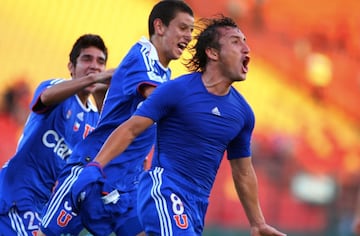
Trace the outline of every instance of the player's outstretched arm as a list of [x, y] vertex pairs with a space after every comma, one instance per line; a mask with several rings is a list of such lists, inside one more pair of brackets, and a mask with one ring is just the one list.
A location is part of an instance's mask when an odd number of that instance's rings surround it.
[[137, 116], [133, 116], [116, 128], [105, 142], [97, 155], [92, 162], [88, 163], [79, 175], [77, 179], [73, 184], [71, 192], [72, 198], [72, 205], [74, 208], [73, 210], [76, 212], [80, 211], [83, 200], [86, 198], [82, 196], [82, 192], [87, 188], [93, 184], [106, 178], [106, 174], [103, 170], [103, 167], [126, 149], [135, 138], [146, 129], [154, 123], [151, 119], [145, 117]]
[[251, 157], [235, 159], [230, 160], [230, 164], [232, 169], [232, 174], [236, 190], [251, 226], [251, 236], [285, 236], [287, 235], [266, 224], [260, 205], [258, 195], [258, 185], [257, 178], [252, 164]]
[[100, 163], [99, 164], [103, 167], [126, 149], [136, 137], [149, 127], [154, 124], [154, 121], [146, 117], [134, 115], [115, 129], [107, 139], [103, 145], [101, 149], [93, 161]]
[[40, 97], [42, 103], [47, 106], [58, 104], [70, 97], [76, 94], [87, 87], [97, 83], [107, 83], [111, 78], [115, 69], [110, 69], [103, 72], [96, 73], [92, 73], [83, 77], [62, 82], [55, 85], [43, 91]]

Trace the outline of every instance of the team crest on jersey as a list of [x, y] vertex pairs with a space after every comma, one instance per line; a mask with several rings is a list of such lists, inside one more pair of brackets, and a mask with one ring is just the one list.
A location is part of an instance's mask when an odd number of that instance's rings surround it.
[[83, 138], [84, 140], [86, 136], [95, 129], [95, 128], [89, 125], [90, 124], [85, 124], [84, 133], [83, 134]]
[[75, 122], [73, 127], [73, 131], [77, 132], [78, 131], [80, 127], [80, 123], [76, 121]]

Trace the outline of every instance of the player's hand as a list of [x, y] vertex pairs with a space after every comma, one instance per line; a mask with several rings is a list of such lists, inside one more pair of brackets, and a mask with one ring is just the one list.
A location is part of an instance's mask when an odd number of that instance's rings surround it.
[[104, 95], [109, 87], [109, 84], [103, 83], [95, 83], [91, 91], [92, 94], [95, 95], [99, 94], [100, 95]]
[[273, 227], [266, 224], [264, 224], [260, 226], [255, 226], [251, 227], [251, 236], [285, 236], [288, 235], [279, 231]]
[[110, 84], [112, 78], [113, 72], [114, 74], [115, 69], [109, 69], [107, 70], [102, 72], [89, 74], [89, 76], [93, 77], [93, 79], [95, 82], [89, 88], [90, 92], [93, 93], [101, 92], [105, 93], [108, 88]]
[[113, 74], [115, 71], [115, 69], [113, 68], [111, 69], [109, 69], [99, 73], [94, 74], [96, 83], [100, 83], [109, 84], [113, 75]]
[[87, 193], [88, 192], [92, 190], [90, 189], [94, 186], [93, 185], [100, 181], [103, 181], [106, 177], [104, 172], [102, 168], [99, 163], [95, 162], [90, 162], [84, 168], [79, 175], [77, 179], [74, 183], [72, 187], [71, 192], [72, 204], [74, 208], [73, 211], [77, 212], [81, 209], [81, 204], [86, 197]]

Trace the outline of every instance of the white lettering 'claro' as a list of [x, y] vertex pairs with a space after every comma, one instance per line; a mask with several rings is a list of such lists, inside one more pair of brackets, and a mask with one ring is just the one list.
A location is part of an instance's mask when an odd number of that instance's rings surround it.
[[49, 130], [45, 132], [42, 138], [42, 141], [45, 146], [54, 150], [52, 151], [57, 155], [63, 160], [67, 158], [72, 152], [66, 144], [63, 137], [61, 137], [53, 130]]

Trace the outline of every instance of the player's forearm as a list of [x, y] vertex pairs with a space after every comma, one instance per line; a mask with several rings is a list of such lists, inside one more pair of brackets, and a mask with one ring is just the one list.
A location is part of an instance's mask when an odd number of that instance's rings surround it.
[[103, 167], [120, 154], [128, 147], [135, 137], [130, 130], [126, 128], [126, 123], [114, 130], [103, 145], [101, 149], [95, 158], [94, 161], [98, 162], [102, 167]]
[[[266, 223], [260, 206], [258, 195], [258, 189], [256, 181], [256, 178], [250, 177], [251, 179], [245, 181], [237, 187], [239, 196], [240, 199], [248, 219], [251, 226], [258, 226]], [[248, 184], [245, 183], [248, 182]]]
[[155, 123], [150, 118], [139, 116], [134, 115], [115, 129], [105, 142], [100, 151], [94, 160], [104, 167], [105, 165], [125, 151], [128, 146], [130, 145], [133, 140], [145, 130]]
[[48, 106], [61, 103], [63, 101], [72, 96], [73, 96], [83, 89], [90, 85], [94, 83], [94, 81], [95, 81], [93, 76], [87, 76], [78, 79], [74, 79], [62, 82], [51, 87], [46, 89], [41, 95], [41, 100], [43, 104]]
[[261, 209], [258, 196], [258, 187], [257, 178], [254, 170], [251, 164], [245, 168], [233, 168], [233, 177], [235, 185], [236, 190], [243, 207], [248, 219], [251, 226], [258, 226], [266, 223], [263, 215]]

